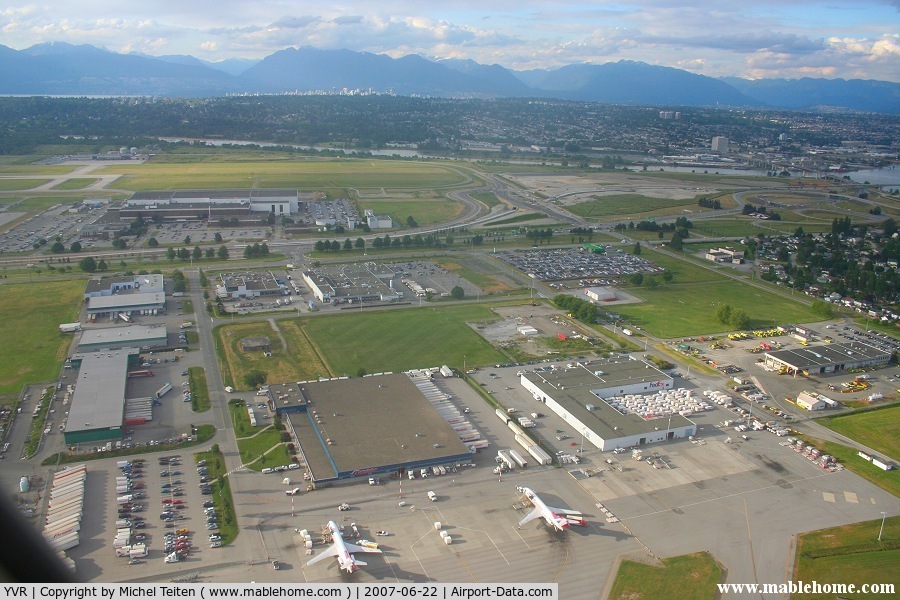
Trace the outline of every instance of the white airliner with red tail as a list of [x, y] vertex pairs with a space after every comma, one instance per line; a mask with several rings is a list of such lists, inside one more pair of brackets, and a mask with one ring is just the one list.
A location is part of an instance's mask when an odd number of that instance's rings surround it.
[[517, 490], [525, 496], [535, 508], [518, 523], [519, 527], [541, 516], [548, 524], [558, 531], [562, 531], [574, 524], [584, 526], [586, 524], [580, 511], [552, 507], [545, 504], [537, 494], [531, 489], [527, 487], [518, 487]]
[[312, 565], [320, 561], [330, 557], [337, 557], [340, 569], [352, 574], [360, 565], [365, 566], [367, 563], [355, 559], [354, 554], [359, 553], [381, 553], [381, 550], [357, 545], [344, 542], [340, 529], [334, 521], [329, 521], [327, 527], [330, 531], [332, 542], [331, 547], [318, 556], [307, 562], [307, 566]]

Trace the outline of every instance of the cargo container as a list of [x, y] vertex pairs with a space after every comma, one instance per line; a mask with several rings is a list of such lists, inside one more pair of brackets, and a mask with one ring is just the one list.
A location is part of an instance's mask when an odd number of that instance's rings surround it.
[[48, 543], [52, 550], [57, 551], [64, 551], [76, 546], [79, 544], [79, 532], [74, 532], [60, 537], [48, 542]]
[[517, 468], [517, 464], [514, 460], [510, 455], [508, 451], [504, 450], [499, 450], [497, 456], [502, 462], [505, 467], [511, 470], [515, 470]]
[[172, 390], [172, 384], [168, 382], [162, 386], [156, 393], [156, 398], [159, 399], [170, 391]]
[[500, 419], [505, 423], [509, 423], [510, 422], [510, 418], [507, 413], [504, 409], [498, 408], [495, 412]]
[[528, 463], [522, 455], [516, 450], [510, 448], [509, 453], [510, 456], [520, 467], [525, 468], [528, 466]]

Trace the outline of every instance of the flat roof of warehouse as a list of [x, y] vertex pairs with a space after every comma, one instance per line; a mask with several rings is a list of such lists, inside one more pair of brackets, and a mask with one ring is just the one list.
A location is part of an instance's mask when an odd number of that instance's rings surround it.
[[136, 292], [134, 293], [123, 293], [106, 296], [95, 296], [88, 299], [88, 311], [107, 311], [132, 307], [163, 305], [165, 302], [165, 294], [162, 292]]
[[127, 375], [128, 356], [137, 353], [136, 349], [115, 350], [84, 353], [73, 355], [73, 360], [81, 359], [81, 365], [78, 371], [74, 394], [71, 400], [65, 433], [99, 429], [121, 427], [123, 421]]
[[809, 365], [824, 366], [850, 361], [869, 360], [891, 355], [890, 353], [863, 342], [854, 341], [850, 342], [837, 343], [780, 350], [765, 353], [768, 356], [794, 366], [805, 366]]
[[166, 327], [162, 325], [131, 325], [119, 327], [109, 327], [98, 329], [84, 329], [78, 346], [102, 344], [124, 344], [131, 340], [138, 342], [160, 339], [166, 339], [167, 335]]
[[[291, 415], [292, 423], [305, 417], [312, 425], [309, 430], [323, 441], [338, 471], [343, 473], [389, 465], [435, 460], [470, 453], [451, 426], [405, 374], [390, 374], [365, 377], [303, 383], [300, 387], [307, 404], [307, 415]], [[323, 477], [309, 458], [313, 475], [317, 480]], [[305, 451], [309, 441], [301, 439]]]

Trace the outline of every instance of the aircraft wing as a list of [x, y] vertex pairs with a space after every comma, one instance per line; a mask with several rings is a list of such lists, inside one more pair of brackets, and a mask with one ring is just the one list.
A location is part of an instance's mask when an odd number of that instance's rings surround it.
[[581, 511], [567, 509], [559, 508], [548, 506], [548, 509], [555, 514], [563, 514], [576, 515], [580, 516], [582, 515]]
[[519, 527], [537, 518], [542, 516], [539, 508], [535, 508], [518, 523]]
[[[376, 549], [357, 545], [345, 542], [345, 546], [347, 550], [350, 554], [365, 553], [382, 553], [381, 549]], [[365, 564], [358, 561], [357, 560], [357, 564]]]
[[338, 551], [336, 545], [332, 544], [330, 547], [306, 563], [307, 565], [311, 565], [316, 563], [327, 558], [332, 558], [338, 555]]

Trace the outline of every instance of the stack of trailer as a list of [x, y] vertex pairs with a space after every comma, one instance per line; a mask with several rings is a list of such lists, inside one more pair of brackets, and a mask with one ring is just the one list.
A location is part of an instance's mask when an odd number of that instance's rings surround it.
[[520, 425], [510, 417], [508, 413], [502, 409], [496, 409], [496, 414], [514, 433], [516, 441], [535, 459], [538, 464], [545, 465], [553, 464], [552, 457], [547, 453], [528, 436]]
[[459, 410], [451, 400], [451, 396], [438, 388], [432, 379], [433, 373], [439, 370], [435, 368], [410, 371], [406, 373], [422, 395], [430, 402], [438, 412], [452, 427], [461, 441], [472, 451], [489, 447], [489, 442], [481, 437], [480, 433]]
[[[80, 465], [62, 470], [54, 475], [49, 494], [49, 505], [43, 534], [49, 545], [55, 552], [63, 552], [78, 545], [80, 541], [79, 531], [83, 512], [85, 484], [87, 474], [86, 465]], [[63, 561], [73, 569], [74, 565], [69, 559]]]
[[149, 397], [146, 398], [126, 399], [125, 404], [125, 425], [139, 425], [152, 420], [152, 413], [153, 399]]
[[622, 414], [635, 414], [646, 420], [656, 419], [676, 414], [686, 417], [696, 412], [701, 412], [712, 410], [712, 405], [702, 399], [693, 397], [692, 392], [683, 388], [679, 388], [675, 390], [665, 390], [649, 395], [628, 394], [604, 399], [607, 404]]

